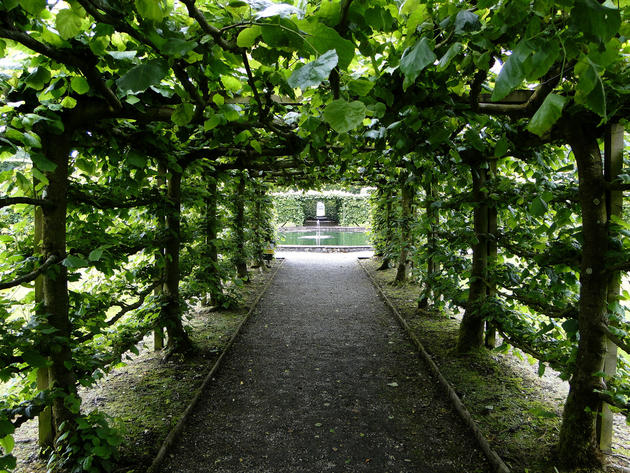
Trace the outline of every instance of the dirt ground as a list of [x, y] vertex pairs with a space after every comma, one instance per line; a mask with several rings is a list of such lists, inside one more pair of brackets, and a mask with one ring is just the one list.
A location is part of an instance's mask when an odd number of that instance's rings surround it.
[[411, 472], [444, 473], [488, 472], [489, 468], [482, 454], [406, 337], [391, 316], [352, 254], [326, 254], [286, 253], [287, 259], [245, 330], [234, 346], [161, 470], [166, 473], [225, 472]]

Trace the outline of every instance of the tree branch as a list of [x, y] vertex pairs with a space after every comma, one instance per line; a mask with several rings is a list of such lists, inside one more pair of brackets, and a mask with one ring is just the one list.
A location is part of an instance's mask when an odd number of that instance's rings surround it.
[[195, 0], [181, 0], [187, 8], [189, 13], [189, 16], [198, 22], [204, 32], [212, 36], [216, 43], [225, 50], [240, 54], [241, 49], [236, 46], [235, 44], [229, 43], [222, 38], [221, 31], [208, 23], [204, 15], [195, 5]]
[[604, 332], [607, 337], [616, 345], [628, 354], [630, 354], [630, 343], [627, 342], [619, 336], [614, 333], [610, 328], [610, 326], [605, 323], [600, 323], [600, 327]]
[[511, 295], [504, 292], [499, 292], [499, 295], [507, 299], [515, 300], [534, 309], [538, 312], [550, 318], [557, 319], [578, 318], [578, 309], [574, 306], [568, 306], [564, 308], [559, 308], [549, 305], [544, 302], [517, 292], [513, 292]]
[[[133, 304], [127, 304], [120, 302], [112, 304], [112, 306], [117, 306], [121, 308], [114, 316], [105, 322], [107, 327], [111, 327], [117, 322], [126, 314], [141, 307], [149, 294], [161, 284], [164, 282], [161, 279], [156, 281], [139, 293], [135, 294], [139, 299]], [[77, 343], [83, 343], [89, 340], [99, 334], [92, 333], [88, 333], [77, 339]]]
[[600, 400], [610, 405], [618, 408], [626, 412], [626, 413], [630, 413], [630, 402], [624, 403], [614, 398], [610, 394], [603, 392], [598, 392], [598, 397], [599, 395]]
[[133, 208], [158, 203], [162, 200], [160, 193], [156, 190], [149, 193], [149, 195], [141, 196], [131, 199], [125, 201], [123, 196], [107, 195], [94, 195], [80, 190], [74, 186], [70, 186], [68, 190], [68, 197], [71, 202], [88, 204], [95, 208], [102, 209], [125, 208]]
[[43, 207], [52, 207], [53, 205], [52, 203], [44, 199], [31, 198], [25, 197], [4, 197], [0, 199], [0, 208], [13, 205], [20, 204], [25, 204]]
[[51, 266], [59, 261], [59, 257], [55, 255], [51, 255], [39, 268], [21, 277], [14, 280], [0, 283], [0, 290], [11, 288], [26, 283], [33, 281], [49, 268]]
[[67, 66], [71, 69], [77, 69], [82, 72], [92, 87], [100, 92], [111, 107], [116, 110], [121, 109], [122, 105], [117, 97], [101, 78], [99, 73], [94, 64], [90, 64], [83, 58], [71, 53], [66, 49], [56, 49], [38, 41], [26, 33], [10, 28], [0, 27], [0, 36], [17, 42], [36, 52]]

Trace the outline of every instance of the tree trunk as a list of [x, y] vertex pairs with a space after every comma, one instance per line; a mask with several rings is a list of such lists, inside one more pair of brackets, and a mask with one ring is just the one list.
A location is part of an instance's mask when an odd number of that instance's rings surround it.
[[438, 271], [438, 266], [433, 255], [436, 249], [436, 229], [439, 217], [437, 209], [432, 204], [433, 197], [435, 197], [435, 188], [432, 182], [427, 182], [424, 186], [426, 200], [425, 213], [429, 228], [427, 235], [427, 276], [424, 282], [422, 290], [418, 300], [418, 309], [426, 309], [430, 299], [433, 295], [432, 287], [433, 283], [433, 279]]
[[386, 270], [390, 268], [391, 257], [389, 249], [391, 247], [392, 237], [393, 239], [392, 230], [392, 226], [391, 217], [392, 209], [391, 192], [388, 188], [385, 194], [385, 238], [386, 242], [384, 250], [381, 256], [383, 257], [381, 264], [377, 270]]
[[192, 348], [192, 344], [182, 324], [179, 290], [180, 273], [179, 260], [179, 255], [181, 244], [180, 223], [181, 201], [181, 185], [182, 173], [171, 169], [168, 179], [167, 196], [168, 205], [167, 207], [166, 222], [168, 237], [165, 247], [165, 277], [164, 292], [166, 303], [163, 309], [163, 319], [168, 335], [167, 349], [172, 352], [186, 352]]
[[263, 227], [264, 214], [263, 207], [264, 191], [258, 184], [254, 193], [254, 214], [253, 219], [255, 227], [253, 230], [255, 235], [254, 240], [254, 262], [257, 267], [264, 268], [265, 264], [263, 256], [264, 246], [265, 248], [266, 233]]
[[579, 197], [582, 211], [583, 245], [580, 277], [579, 326], [579, 338], [575, 368], [570, 384], [570, 390], [565, 404], [559, 442], [559, 453], [561, 462], [570, 467], [596, 465], [600, 463], [598, 443], [596, 438], [595, 423], [600, 402], [595, 390], [602, 388], [602, 379], [594, 374], [602, 371], [606, 352], [606, 338], [600, 325], [606, 320], [608, 278], [602, 277], [605, 273], [605, 257], [608, 245], [605, 186], [601, 156], [597, 139], [583, 123], [567, 123], [567, 138], [576, 158], [579, 178]]
[[205, 200], [206, 208], [206, 252], [208, 260], [209, 271], [210, 289], [210, 304], [215, 305], [222, 303], [223, 289], [222, 291], [221, 277], [219, 271], [218, 250], [216, 244], [217, 240], [219, 223], [217, 214], [218, 206], [218, 200], [217, 196], [218, 188], [218, 182], [216, 177], [210, 176], [207, 181], [207, 195]]
[[397, 271], [395, 279], [396, 284], [406, 282], [407, 278], [409, 252], [411, 244], [411, 224], [413, 204], [413, 197], [414, 187], [407, 183], [403, 183], [401, 190], [401, 201], [402, 213], [399, 230], [400, 234], [400, 250]]
[[480, 308], [486, 298], [487, 292], [486, 280], [487, 276], [488, 252], [488, 240], [487, 236], [488, 224], [488, 213], [487, 196], [483, 189], [486, 183], [487, 171], [480, 166], [480, 160], [470, 164], [473, 184], [473, 198], [476, 203], [474, 210], [474, 231], [477, 242], [473, 246], [472, 263], [468, 299], [465, 312], [460, 326], [457, 347], [458, 352], [465, 353], [482, 347], [484, 343], [484, 320]]
[[[53, 422], [55, 430], [55, 437], [59, 437], [61, 425], [65, 422], [67, 429], [73, 429], [75, 415], [65, 402], [65, 398], [76, 396], [76, 381], [72, 361], [72, 353], [70, 343], [72, 328], [69, 316], [68, 283], [67, 267], [59, 263], [47, 271], [43, 278], [43, 289], [44, 309], [50, 326], [56, 330], [54, 339], [50, 347], [51, 365], [49, 369], [49, 383], [51, 387], [59, 389], [64, 395], [54, 399], [52, 407]], [[67, 134], [57, 135], [47, 135], [42, 132], [42, 146], [47, 158], [56, 166], [55, 170], [45, 173], [49, 183], [47, 189], [47, 200], [53, 204], [42, 209], [42, 247], [45, 260], [53, 255], [63, 259], [66, 253], [66, 233], [68, 170], [68, 158], [71, 146], [71, 140]]]
[[[623, 165], [624, 133], [624, 126], [614, 122], [607, 131], [605, 143], [605, 178], [609, 183], [615, 180], [622, 171]], [[599, 447], [602, 452], [610, 453], [612, 449], [613, 429], [613, 414], [608, 404], [602, 403], [597, 420], [597, 434], [599, 441]], [[612, 217], [622, 218], [623, 212], [623, 191], [608, 191], [606, 197], [606, 207], [609, 223]], [[617, 271], [610, 274], [607, 292], [608, 307], [613, 307], [619, 304], [619, 297], [621, 286], [621, 273]], [[612, 377], [616, 374], [617, 360], [617, 346], [612, 340], [607, 340], [603, 372], [608, 376]], [[612, 231], [609, 226], [609, 241], [617, 236]]]
[[244, 234], [245, 218], [245, 188], [246, 184], [244, 175], [240, 175], [238, 178], [237, 192], [234, 201], [234, 214], [233, 227], [235, 238], [235, 245], [234, 264], [236, 268], [238, 277], [246, 281], [248, 280], [247, 263], [247, 257], [245, 251], [245, 238]]
[[[55, 429], [53, 424], [52, 411], [52, 407], [46, 407], [38, 416], [38, 440], [41, 453], [53, 446]], [[40, 206], [35, 206], [34, 211], [34, 250], [35, 254], [41, 255], [42, 251], [43, 227], [43, 212]], [[45, 315], [44, 306], [43, 275], [37, 278], [34, 282], [34, 291], [36, 310], [35, 316], [42, 319]], [[41, 392], [50, 388], [50, 381], [49, 368], [46, 366], [38, 368], [37, 376], [37, 387]], [[42, 355], [49, 357], [49, 351], [46, 347], [42, 347]], [[35, 178], [34, 181], [34, 196], [37, 196], [36, 188], [40, 182]]]
[[[497, 211], [496, 202], [492, 202], [488, 207], [488, 228], [487, 232], [488, 236], [487, 244], [488, 252], [488, 270], [493, 273], [496, 269], [498, 250], [496, 237], [497, 233]], [[496, 328], [492, 322], [486, 322], [485, 346], [493, 349], [496, 345], [497, 333]], [[496, 295], [496, 277], [488, 277], [487, 284], [487, 298], [494, 298]], [[497, 166], [496, 160], [490, 163], [490, 176], [495, 178]]]
[[[164, 333], [164, 329], [160, 323], [159, 325], [155, 327], [153, 332], [154, 346], [154, 351], [159, 351], [163, 349], [165, 344]], [[158, 166], [158, 173], [157, 184], [160, 189], [164, 188], [165, 181], [164, 177], [166, 173], [164, 166], [160, 163]], [[160, 228], [166, 228], [166, 216], [162, 206], [161, 206], [157, 216]], [[156, 253], [156, 261], [164, 260], [164, 249], [160, 248]], [[163, 294], [163, 284], [155, 288], [154, 293], [158, 297]]]

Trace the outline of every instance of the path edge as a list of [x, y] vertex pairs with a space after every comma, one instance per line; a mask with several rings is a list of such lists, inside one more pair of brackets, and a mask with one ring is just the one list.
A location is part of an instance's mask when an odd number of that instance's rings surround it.
[[226, 355], [231, 348], [246, 324], [250, 319], [254, 311], [274, 280], [278, 272], [285, 262], [285, 258], [279, 259], [280, 263], [275, 269], [273, 273], [250, 307], [249, 311], [234, 332], [229, 341], [195, 393], [192, 399], [177, 423], [171, 430], [163, 442], [158, 452], [153, 461], [146, 471], [146, 473], [157, 473], [161, 464], [169, 450], [172, 448], [183, 429], [194, 408], [199, 401], [203, 393], [214, 377], [221, 365]]
[[455, 409], [466, 425], [472, 432], [478, 444], [483, 451], [496, 473], [510, 473], [510, 470], [501, 458], [492, 447], [453, 388], [440, 371], [438, 367], [415, 334], [407, 322], [391, 302], [378, 283], [363, 264], [358, 257], [357, 261], [377, 291], [380, 297], [388, 307], [408, 336], [416, 346], [420, 356], [430, 369], [448, 395]]

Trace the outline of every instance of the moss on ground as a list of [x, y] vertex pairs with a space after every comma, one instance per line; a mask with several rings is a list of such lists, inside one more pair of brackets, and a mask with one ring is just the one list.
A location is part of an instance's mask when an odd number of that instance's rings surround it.
[[[415, 285], [393, 285], [395, 270], [376, 271], [380, 263], [375, 260], [366, 260], [361, 263], [370, 273], [393, 304], [405, 319], [464, 403], [487, 439], [513, 472], [532, 473], [555, 473], [554, 447], [557, 443], [561, 420], [561, 413], [566, 394], [566, 388], [560, 379], [549, 374], [542, 379], [537, 377], [534, 370], [527, 366], [527, 360], [518, 352], [506, 354], [485, 350], [463, 356], [457, 354], [455, 350], [459, 321], [457, 315], [417, 310], [416, 300], [419, 290]], [[614, 453], [627, 456], [630, 451], [617, 448]], [[593, 473], [600, 470], [587, 470]], [[612, 469], [602, 471], [617, 471]]]

